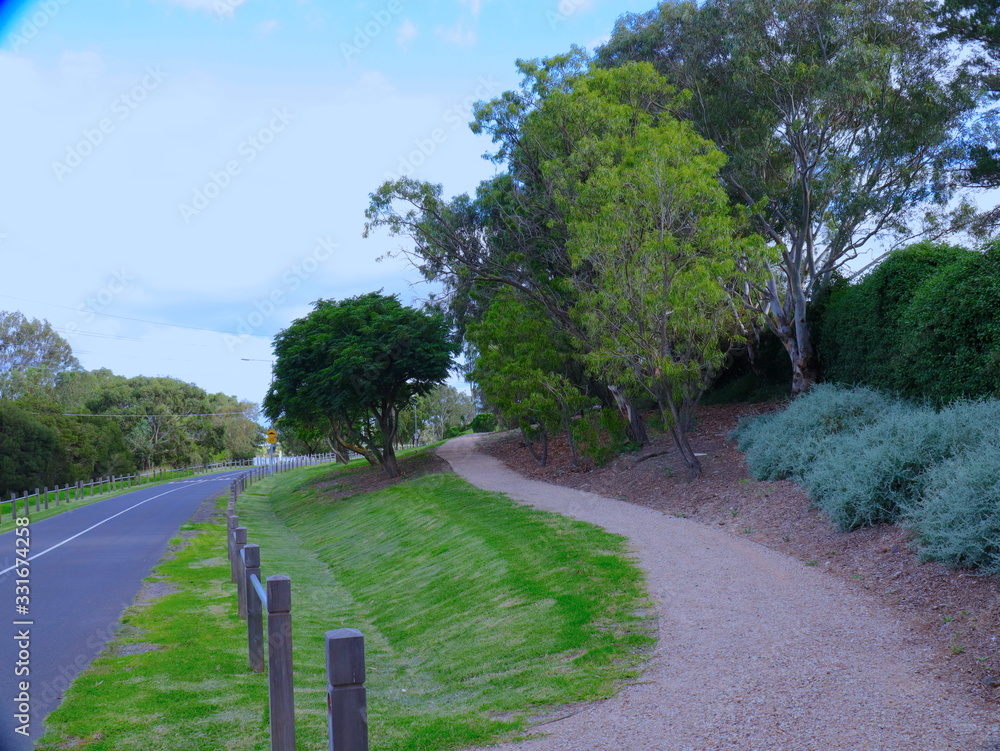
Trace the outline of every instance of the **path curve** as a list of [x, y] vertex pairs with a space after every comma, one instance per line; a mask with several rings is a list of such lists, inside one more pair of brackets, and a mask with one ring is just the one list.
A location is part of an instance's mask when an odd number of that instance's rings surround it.
[[1000, 719], [964, 691], [936, 676], [928, 651], [888, 610], [814, 569], [766, 547], [644, 507], [526, 478], [474, 448], [479, 435], [457, 437], [437, 450], [459, 475], [480, 488], [504, 493], [529, 505], [592, 523], [629, 538], [659, 613], [659, 639], [647, 669], [638, 683], [571, 716], [537, 728], [544, 738], [492, 747], [504, 751], [964, 751], [1000, 751]]

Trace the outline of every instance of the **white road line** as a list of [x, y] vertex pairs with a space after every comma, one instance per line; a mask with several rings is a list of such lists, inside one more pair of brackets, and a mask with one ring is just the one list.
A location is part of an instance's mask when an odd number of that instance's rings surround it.
[[[54, 545], [39, 553], [30, 556], [27, 560], [32, 561], [56, 549], [98, 527], [111, 520], [145, 504], [171, 493], [184, 488], [177, 487], [173, 489], [147, 499], [121, 511]], [[0, 577], [16, 568], [19, 564], [16, 564], [0, 571]]]

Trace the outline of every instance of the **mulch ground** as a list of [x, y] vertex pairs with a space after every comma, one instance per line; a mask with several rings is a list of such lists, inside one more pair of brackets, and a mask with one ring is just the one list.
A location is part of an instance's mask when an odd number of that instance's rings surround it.
[[657, 436], [639, 452], [621, 456], [603, 467], [573, 467], [565, 438], [554, 439], [549, 445], [549, 460], [544, 468], [532, 457], [517, 433], [495, 434], [481, 440], [480, 449], [504, 461], [510, 468], [531, 478], [588, 491], [689, 518], [791, 555], [836, 577], [894, 608], [932, 654], [936, 675], [963, 680], [973, 694], [990, 703], [1000, 703], [1000, 579], [920, 561], [907, 530], [887, 525], [841, 533], [819, 513], [804, 490], [789, 481], [756, 481], [751, 478], [741, 454], [727, 437], [742, 416], [767, 411], [781, 405], [717, 405], [700, 407], [692, 443], [703, 464], [703, 476], [690, 482], [669, 436]]

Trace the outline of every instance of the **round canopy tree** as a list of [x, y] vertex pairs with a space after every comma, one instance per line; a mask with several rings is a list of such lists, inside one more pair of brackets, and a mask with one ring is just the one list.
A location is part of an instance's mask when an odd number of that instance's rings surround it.
[[417, 396], [425, 395], [446, 378], [458, 348], [441, 313], [420, 311], [402, 305], [396, 296], [371, 293], [341, 301], [317, 300], [313, 311], [277, 335], [274, 341], [274, 381], [264, 401], [264, 412], [271, 420], [286, 419], [314, 424], [318, 418], [328, 425], [334, 442], [343, 449], [354, 451], [381, 467], [391, 478], [400, 474], [394, 451], [400, 412]]

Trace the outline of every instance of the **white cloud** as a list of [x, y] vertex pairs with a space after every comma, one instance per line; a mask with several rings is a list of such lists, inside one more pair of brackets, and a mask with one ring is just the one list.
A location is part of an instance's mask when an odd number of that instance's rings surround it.
[[409, 48], [410, 44], [418, 35], [418, 27], [409, 19], [404, 19], [397, 32], [396, 38], [397, 46], [405, 50]]
[[200, 11], [208, 11], [216, 14], [221, 17], [231, 17], [235, 14], [235, 10], [245, 3], [248, 0], [167, 0], [168, 3], [179, 6], [186, 9]]
[[459, 19], [453, 26], [440, 26], [434, 31], [439, 37], [455, 45], [468, 47], [475, 46], [478, 40], [478, 22], [483, 8], [483, 0], [458, 0], [463, 10]]

